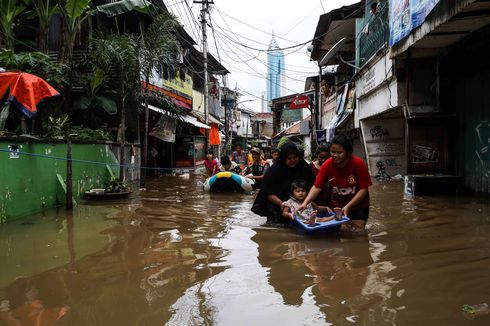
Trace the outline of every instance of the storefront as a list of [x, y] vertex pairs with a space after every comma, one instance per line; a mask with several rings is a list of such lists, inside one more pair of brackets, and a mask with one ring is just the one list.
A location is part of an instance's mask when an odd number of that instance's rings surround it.
[[174, 159], [174, 168], [194, 168], [203, 164], [205, 159], [206, 154], [205, 141], [205, 137], [199, 136], [187, 136], [183, 137], [180, 137], [175, 144]]

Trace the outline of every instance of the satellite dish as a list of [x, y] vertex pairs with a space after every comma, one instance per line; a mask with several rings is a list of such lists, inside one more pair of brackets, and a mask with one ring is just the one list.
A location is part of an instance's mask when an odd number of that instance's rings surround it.
[[321, 66], [325, 66], [337, 53], [350, 38], [345, 37], [340, 40], [334, 45], [332, 47], [325, 55], [321, 60], [319, 64]]

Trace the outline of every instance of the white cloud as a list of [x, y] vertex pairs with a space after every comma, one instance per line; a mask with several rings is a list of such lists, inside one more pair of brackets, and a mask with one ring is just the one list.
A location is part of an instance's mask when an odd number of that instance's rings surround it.
[[[320, 15], [342, 6], [358, 2], [350, 0], [305, 0], [301, 1], [293, 0], [250, 0], [246, 1], [230, 0], [214, 0], [211, 13], [212, 24], [214, 28], [214, 37], [212, 30], [208, 28], [208, 38], [209, 50], [216, 58], [220, 57], [223, 65], [231, 72], [228, 76], [229, 87], [234, 88], [236, 83], [239, 89], [255, 96], [243, 95], [242, 100], [254, 99], [254, 101], [245, 103], [248, 108], [259, 111], [261, 106], [259, 98], [266, 89], [267, 53], [245, 48], [267, 49], [274, 31], [279, 47], [284, 48], [294, 45], [308, 42], [304, 47], [284, 50], [286, 69], [286, 95], [303, 91], [305, 78], [318, 72], [316, 64], [309, 61], [306, 51], [306, 47], [314, 35]], [[194, 13], [195, 19], [190, 23], [190, 14], [186, 4], [179, 0], [166, 0], [167, 5], [185, 25], [187, 30], [199, 44], [201, 40], [197, 24], [200, 5], [188, 2]]]

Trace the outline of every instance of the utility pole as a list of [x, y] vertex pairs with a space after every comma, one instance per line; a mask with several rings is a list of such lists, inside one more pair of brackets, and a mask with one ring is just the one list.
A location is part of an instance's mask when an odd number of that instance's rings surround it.
[[208, 67], [207, 48], [206, 19], [206, 15], [209, 15], [209, 4], [214, 4], [213, 0], [200, 0], [202, 1], [195, 0], [194, 3], [198, 3], [202, 4], [200, 19], [202, 29], [203, 43], [204, 70], [204, 106], [205, 124], [208, 124], [209, 117], [208, 108]]
[[[224, 151], [226, 155], [230, 154], [229, 138], [230, 120], [230, 115], [228, 101], [228, 88], [226, 87], [227, 83], [224, 83], [225, 84], [223, 88], [224, 92], [224, 104], [225, 132], [225, 147]], [[224, 77], [223, 80], [224, 82], [226, 81], [226, 77]]]

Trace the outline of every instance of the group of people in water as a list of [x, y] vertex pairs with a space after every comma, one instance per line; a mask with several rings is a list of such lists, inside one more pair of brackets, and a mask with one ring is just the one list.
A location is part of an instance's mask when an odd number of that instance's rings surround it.
[[208, 150], [206, 153], [206, 159], [204, 163], [205, 168], [208, 175], [211, 176], [219, 172], [223, 172], [230, 171], [246, 177], [255, 181], [254, 185], [254, 189], [259, 189], [261, 185], [261, 182], [267, 170], [274, 163], [274, 157], [278, 157], [278, 150], [273, 149], [264, 156], [262, 154], [261, 150], [255, 147], [251, 147], [246, 153], [242, 148], [240, 144], [235, 146], [235, 151], [232, 152], [231, 157], [227, 155], [222, 156], [219, 161], [216, 159], [212, 150]]
[[[368, 188], [372, 185], [371, 179], [366, 165], [362, 159], [354, 155], [352, 140], [346, 135], [340, 134], [335, 136], [329, 144], [323, 143], [318, 146], [315, 157], [310, 164], [305, 160], [301, 151], [293, 142], [288, 142], [282, 145], [279, 150], [272, 150], [269, 157], [262, 158], [260, 149], [252, 148], [249, 152], [251, 158], [238, 146], [230, 157], [226, 156], [220, 157], [221, 165], [214, 158], [213, 152], [208, 152], [205, 166], [210, 175], [220, 171], [233, 171], [255, 180], [256, 187], [259, 191], [251, 209], [256, 214], [267, 217], [267, 223], [280, 224], [288, 223], [296, 216], [309, 220], [325, 221], [343, 216], [349, 217], [349, 222], [343, 224], [342, 228], [351, 231], [360, 231], [364, 230], [369, 214], [369, 207], [370, 201]], [[333, 212], [337, 215], [328, 214]]]

